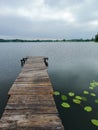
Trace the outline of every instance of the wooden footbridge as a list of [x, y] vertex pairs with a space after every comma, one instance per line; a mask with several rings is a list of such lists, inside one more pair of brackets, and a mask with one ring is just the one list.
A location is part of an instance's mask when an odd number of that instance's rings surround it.
[[9, 98], [6, 106], [4, 112], [0, 121], [0, 130], [64, 130], [62, 123], [59, 117], [58, 111], [57, 111], [53, 96], [53, 90], [52, 86], [47, 70], [47, 61], [46, 63], [47, 58], [41, 57], [29, 57], [27, 58], [22, 60], [22, 65], [24, 62], [24, 65], [21, 72], [10, 89], [8, 94], [9, 96]]

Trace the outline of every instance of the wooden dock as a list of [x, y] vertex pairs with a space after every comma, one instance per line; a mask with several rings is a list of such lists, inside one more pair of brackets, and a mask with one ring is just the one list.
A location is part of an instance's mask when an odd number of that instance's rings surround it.
[[4, 112], [0, 121], [0, 130], [64, 130], [62, 123], [59, 117], [58, 111], [57, 111], [53, 96], [53, 90], [51, 82], [47, 71], [47, 67], [45, 63], [45, 62], [47, 58], [41, 57], [28, 57], [23, 67], [21, 72], [10, 89], [8, 95], [9, 93], [9, 98], [6, 106]]

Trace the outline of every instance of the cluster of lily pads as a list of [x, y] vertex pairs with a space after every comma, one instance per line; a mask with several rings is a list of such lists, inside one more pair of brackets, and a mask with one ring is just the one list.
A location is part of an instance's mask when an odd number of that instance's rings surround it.
[[[87, 106], [83, 106], [82, 102], [85, 101], [87, 101], [87, 96], [85, 95], [89, 95], [95, 97], [97, 96], [96, 93], [95, 94], [93, 90], [97, 87], [98, 87], [98, 82], [97, 82], [93, 80], [90, 84], [89, 87], [89, 91], [85, 90], [83, 92], [83, 96], [77, 95], [73, 92], [71, 91], [66, 94], [67, 95], [62, 94], [58, 91], [55, 91], [54, 94], [56, 96], [60, 96], [62, 101], [61, 105], [62, 107], [67, 109], [71, 107], [71, 106], [68, 102], [68, 98], [71, 97], [73, 98], [71, 98], [73, 102], [73, 103], [78, 104], [79, 104], [83, 107], [84, 111], [88, 112], [92, 112], [93, 110], [92, 106], [88, 106], [87, 104]], [[97, 127], [98, 127], [98, 119], [91, 119], [91, 123]], [[94, 101], [97, 105], [98, 103], [98, 98], [94, 99]], [[91, 92], [92, 89], [93, 92]]]

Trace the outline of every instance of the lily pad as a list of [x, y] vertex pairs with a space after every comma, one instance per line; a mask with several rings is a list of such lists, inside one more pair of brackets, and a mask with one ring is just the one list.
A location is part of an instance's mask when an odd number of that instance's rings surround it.
[[83, 94], [89, 94], [89, 92], [85, 90], [84, 89]]
[[98, 86], [98, 82], [97, 82], [93, 80], [94, 81], [90, 83], [90, 86], [94, 88]]
[[91, 87], [90, 85], [89, 89], [93, 90], [94, 88], [95, 87]]
[[59, 91], [55, 91], [54, 94], [56, 96], [60, 95], [60, 92]]
[[67, 94], [71, 97], [72, 97], [76, 94], [74, 92], [70, 92]]
[[81, 101], [78, 99], [73, 99], [73, 102], [77, 104], [81, 104]]
[[84, 109], [85, 111], [90, 112], [92, 111], [92, 107], [90, 106], [85, 106]]
[[98, 99], [95, 99], [94, 102], [98, 104]]
[[75, 96], [76, 99], [82, 100], [82, 97], [80, 96]]
[[96, 94], [94, 93], [89, 94], [92, 96], [96, 96]]
[[98, 82], [95, 82], [95, 87], [98, 86]]
[[64, 101], [68, 100], [67, 99], [67, 96], [65, 95], [61, 95], [61, 99]]
[[94, 119], [91, 119], [92, 124], [98, 127], [98, 120]]
[[60, 105], [65, 108], [70, 108], [70, 104], [66, 102], [64, 102]]
[[94, 88], [95, 86], [95, 82], [91, 82], [93, 83], [90, 83], [90, 86]]

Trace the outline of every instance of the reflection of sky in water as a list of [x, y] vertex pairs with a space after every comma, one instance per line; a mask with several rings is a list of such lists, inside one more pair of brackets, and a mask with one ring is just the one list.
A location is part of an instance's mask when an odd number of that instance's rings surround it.
[[[20, 63], [20, 59], [27, 56], [45, 56], [49, 57], [49, 65], [48, 69], [49, 73], [53, 86], [55, 90], [58, 90], [65, 94], [69, 92], [69, 91], [73, 91], [77, 94], [81, 94], [84, 89], [86, 90], [87, 89], [88, 90], [89, 83], [93, 80], [94, 80], [98, 81], [98, 44], [90, 43], [31, 43], [7, 43], [1, 44], [0, 42], [0, 94], [0, 107], [1, 105], [0, 112], [1, 112], [3, 108], [5, 103], [6, 103], [7, 93], [12, 83], [13, 83], [21, 69]], [[66, 110], [68, 111], [62, 110], [64, 109], [59, 106], [58, 106], [63, 119], [64, 123], [67, 123], [66, 128], [66, 130], [70, 130], [74, 129], [79, 130], [96, 130], [95, 126], [94, 129], [89, 122], [85, 120], [85, 119], [90, 118], [92, 118], [93, 113], [88, 115], [83, 115], [84, 111], [82, 110], [81, 106], [77, 108], [74, 104], [73, 109], [71, 108], [72, 111]], [[87, 97], [91, 100], [87, 103], [91, 102], [90, 103], [93, 102], [93, 98]], [[84, 120], [83, 120], [79, 122], [79, 118], [81, 117], [83, 116]], [[94, 111], [95, 109], [97, 114], [98, 113], [94, 104], [92, 103], [92, 106], [94, 106]], [[95, 90], [97, 94], [98, 93], [98, 89], [96, 88]], [[76, 126], [77, 122], [81, 126]], [[74, 120], [76, 120], [76, 124], [75, 125]], [[70, 120], [72, 124], [71, 126], [70, 124]], [[74, 108], [74, 112], [73, 114], [73, 110]], [[55, 100], [58, 101], [58, 100], [59, 99]], [[66, 114], [66, 119], [65, 117]]]
[[75, 63], [73, 64], [69, 64], [68, 61], [64, 61], [66, 62], [62, 65], [61, 66], [63, 67], [59, 68], [61, 67], [57, 68], [54, 69], [56, 70], [52, 70], [54, 71], [50, 73], [52, 73], [52, 78], [55, 78], [55, 80], [53, 80], [54, 84], [55, 87], [55, 85], [62, 88], [62, 86], [63, 88], [66, 84], [68, 89], [70, 86], [72, 90], [74, 86], [75, 87], [78, 89], [79, 87], [79, 89], [83, 89], [87, 86], [88, 88], [89, 83], [93, 80], [97, 80], [98, 82], [98, 70], [97, 72], [98, 68], [98, 62], [93, 62], [97, 60], [94, 60], [90, 59], [90, 61], [88, 61], [84, 59], [80, 62], [77, 62], [80, 60], [76, 59], [78, 60], [73, 62]]

